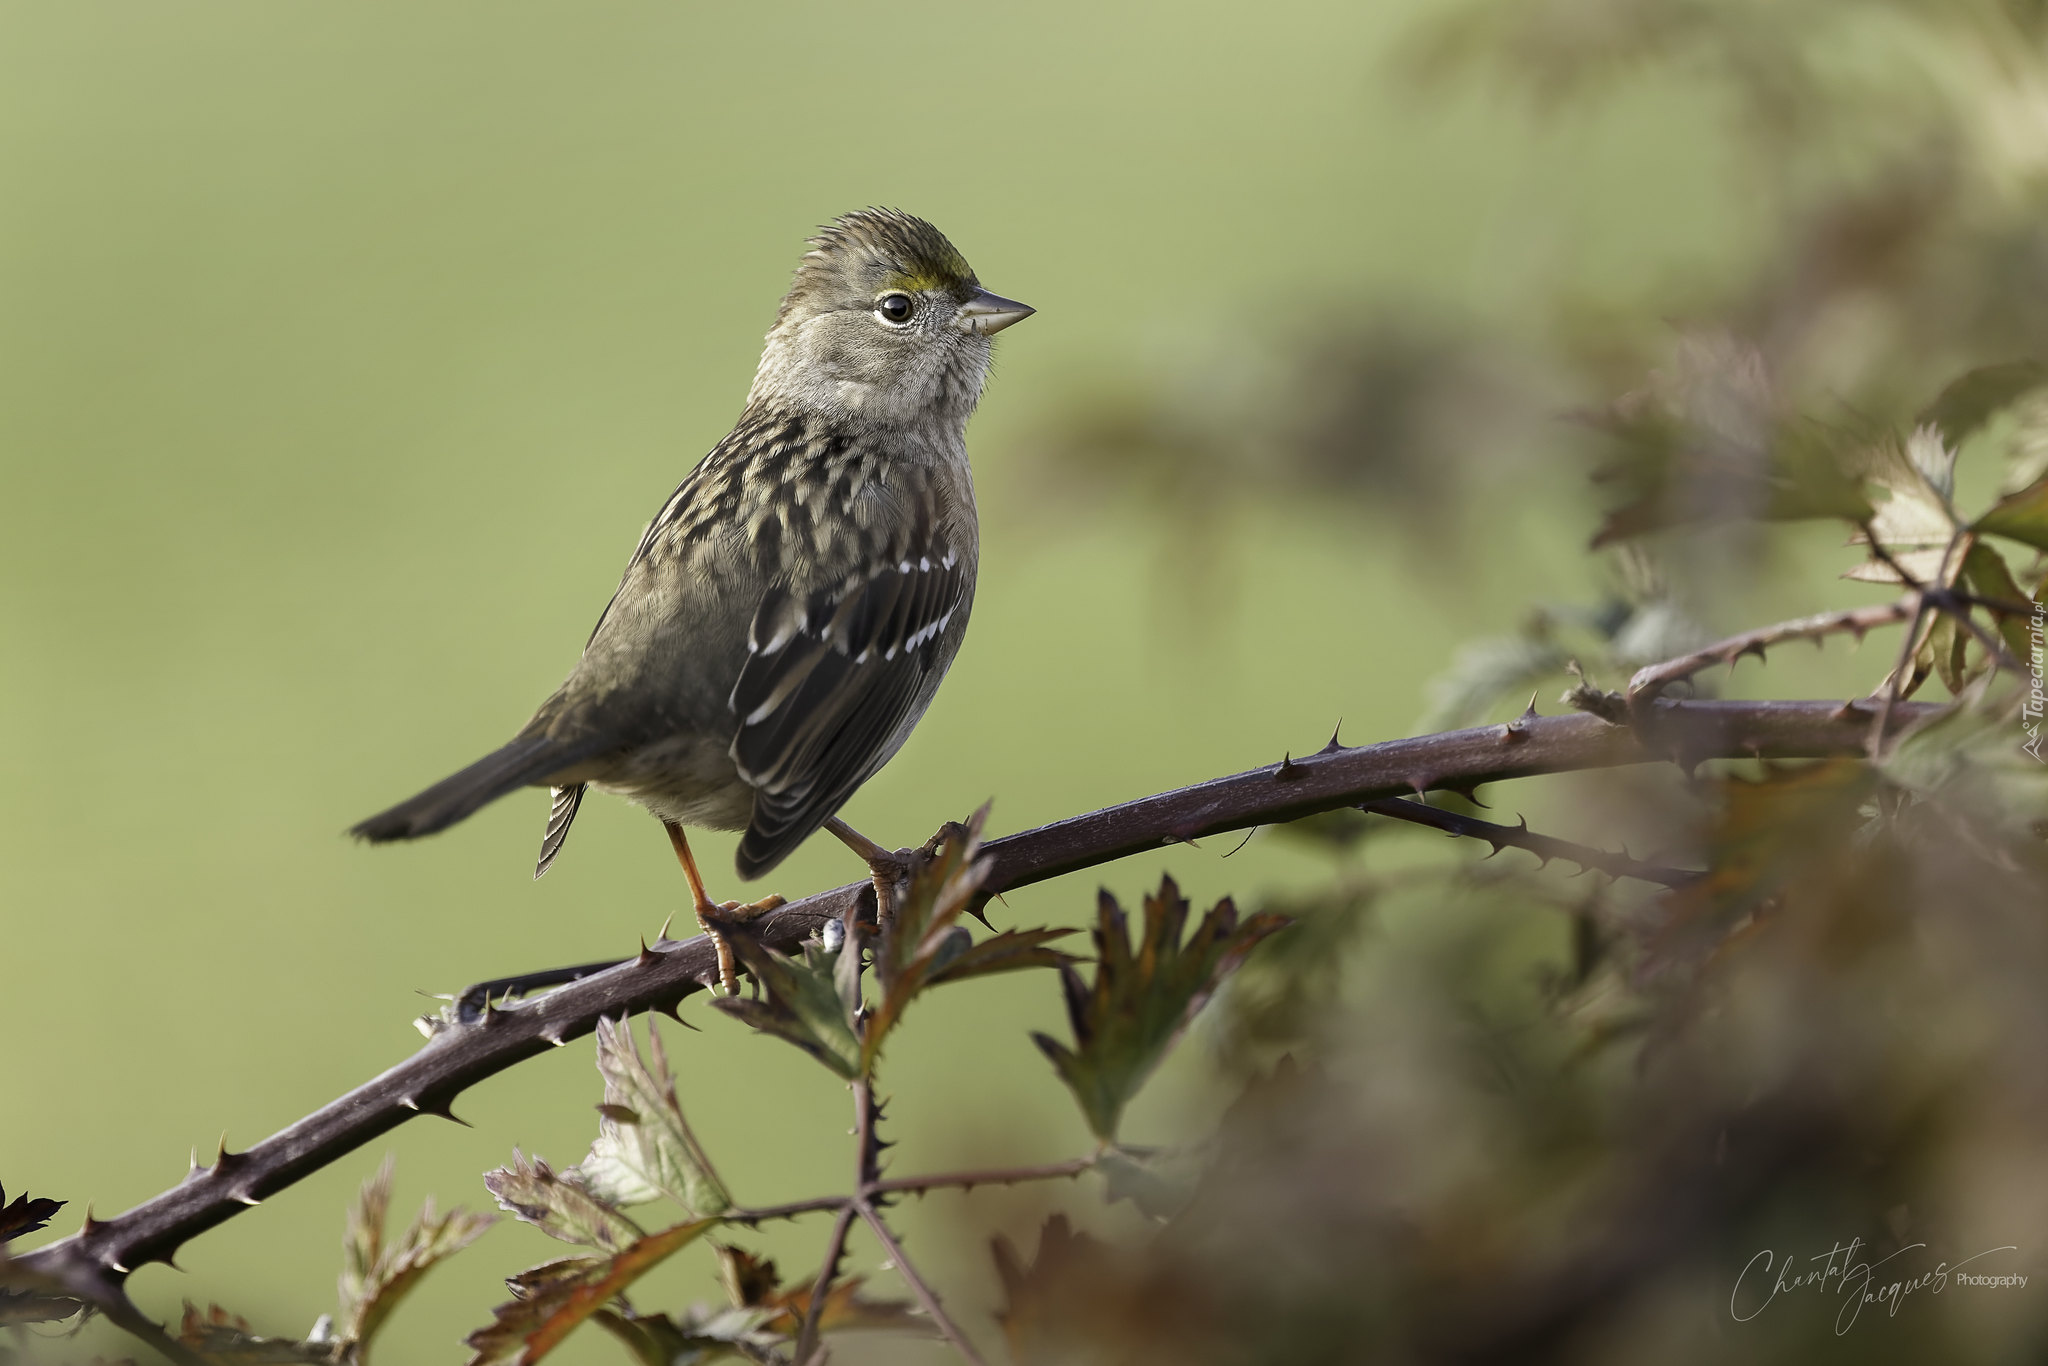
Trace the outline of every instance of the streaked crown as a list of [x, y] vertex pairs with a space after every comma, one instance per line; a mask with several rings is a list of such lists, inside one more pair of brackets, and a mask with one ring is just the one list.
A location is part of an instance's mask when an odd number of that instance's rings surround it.
[[868, 208], [843, 215], [825, 226], [811, 240], [781, 310], [782, 317], [798, 306], [829, 307], [850, 296], [865, 299], [891, 287], [914, 293], [941, 290], [964, 302], [980, 287], [967, 261], [938, 229], [922, 219], [891, 209]]

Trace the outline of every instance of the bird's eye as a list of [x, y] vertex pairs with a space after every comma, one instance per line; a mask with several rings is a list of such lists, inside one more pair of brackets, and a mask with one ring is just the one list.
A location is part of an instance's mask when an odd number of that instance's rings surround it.
[[907, 295], [900, 293], [891, 293], [883, 296], [876, 304], [876, 311], [881, 318], [890, 323], [901, 324], [909, 319], [913, 311], [913, 303]]

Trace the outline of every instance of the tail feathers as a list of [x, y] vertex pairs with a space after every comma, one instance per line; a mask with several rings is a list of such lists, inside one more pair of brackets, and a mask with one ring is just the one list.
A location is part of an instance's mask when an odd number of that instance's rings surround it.
[[412, 839], [439, 832], [515, 789], [537, 783], [586, 755], [545, 736], [520, 736], [498, 750], [401, 803], [354, 826], [348, 833], [373, 844]]
[[571, 787], [555, 787], [551, 789], [551, 809], [534, 875], [536, 881], [545, 874], [559, 853], [575, 818], [586, 790], [586, 785], [579, 784]]

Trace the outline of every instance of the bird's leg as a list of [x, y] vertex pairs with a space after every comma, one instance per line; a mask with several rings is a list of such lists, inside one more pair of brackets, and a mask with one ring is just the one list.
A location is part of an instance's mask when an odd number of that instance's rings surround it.
[[729, 902], [715, 903], [710, 900], [682, 827], [676, 823], [664, 821], [664, 825], [690, 888], [695, 916], [702, 930], [711, 938], [716, 952], [720, 983], [727, 995], [738, 995], [737, 967], [729, 943], [718, 927], [718, 923], [744, 922], [786, 904], [783, 897], [773, 894], [753, 903]]
[[887, 926], [893, 917], [896, 887], [909, 878], [915, 867], [910, 851], [889, 851], [835, 816], [824, 821], [824, 827], [856, 853], [868, 866], [876, 898], [877, 927]]

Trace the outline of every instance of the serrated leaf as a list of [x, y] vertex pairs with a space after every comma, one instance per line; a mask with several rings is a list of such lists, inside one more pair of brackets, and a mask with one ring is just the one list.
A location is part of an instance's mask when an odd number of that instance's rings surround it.
[[806, 1051], [840, 1077], [853, 1081], [861, 1075], [861, 1046], [849, 1022], [834, 975], [842, 953], [827, 953], [819, 943], [805, 943], [798, 958], [783, 957], [740, 931], [727, 933], [735, 955], [761, 985], [763, 999], [720, 997], [713, 1001], [714, 1007], [765, 1033], [779, 1037]]
[[344, 1239], [344, 1262], [339, 1285], [341, 1311], [339, 1341], [349, 1347], [354, 1363], [366, 1362], [371, 1341], [388, 1316], [434, 1265], [477, 1240], [496, 1220], [489, 1215], [470, 1213], [458, 1207], [440, 1216], [429, 1198], [413, 1223], [394, 1241], [386, 1243], [385, 1233], [395, 1159], [387, 1155], [376, 1173], [364, 1184], [350, 1216]]
[[705, 1366], [718, 1361], [743, 1360], [766, 1366], [787, 1366], [787, 1359], [776, 1350], [782, 1339], [759, 1328], [764, 1310], [693, 1308], [676, 1317], [658, 1314], [638, 1314], [622, 1306], [598, 1310], [591, 1318], [629, 1348], [644, 1366]]
[[24, 1193], [18, 1194], [11, 1203], [6, 1198], [4, 1187], [0, 1187], [0, 1245], [47, 1227], [49, 1221], [67, 1202], [46, 1198], [32, 1197]]
[[[734, 1307], [760, 1311], [759, 1331], [774, 1338], [794, 1339], [799, 1334], [816, 1276], [808, 1276], [793, 1285], [783, 1285], [774, 1261], [731, 1245], [717, 1246], [721, 1280]], [[819, 1330], [891, 1329], [931, 1333], [932, 1325], [909, 1301], [869, 1299], [859, 1293], [866, 1279], [855, 1275], [836, 1280], [820, 1312]]]
[[493, 1323], [465, 1339], [474, 1354], [468, 1366], [497, 1366], [501, 1362], [528, 1366], [539, 1361], [579, 1325], [626, 1290], [644, 1274], [721, 1222], [714, 1217], [685, 1223], [647, 1236], [606, 1258], [573, 1257], [533, 1268], [507, 1280], [515, 1298], [497, 1308]]
[[1064, 1215], [1054, 1214], [1043, 1224], [1035, 1257], [1027, 1264], [1004, 1236], [993, 1238], [991, 1248], [1005, 1303], [996, 1313], [1014, 1360], [1029, 1363], [1087, 1360], [1092, 1353], [1090, 1325], [1075, 1310], [1120, 1281], [1125, 1261], [1107, 1244], [1074, 1229]]
[[0, 1250], [0, 1328], [56, 1322], [73, 1317], [85, 1309], [84, 1303], [71, 1296], [61, 1281], [54, 1277], [30, 1270], [11, 1260]]
[[626, 1207], [666, 1197], [696, 1218], [720, 1213], [731, 1206], [731, 1198], [684, 1118], [659, 1032], [649, 1025], [651, 1066], [642, 1060], [628, 1020], [598, 1020], [598, 1067], [605, 1080], [605, 1102], [600, 1108], [600, 1133], [584, 1162], [566, 1174], [598, 1199]]
[[1038, 967], [1055, 968], [1080, 961], [1075, 955], [1042, 946], [1077, 932], [1072, 928], [1038, 928], [1029, 930], [1007, 930], [972, 944], [963, 951], [937, 965], [926, 985], [958, 981], [971, 977]]
[[[1997, 602], [2005, 602], [2031, 609], [2031, 599], [2014, 578], [2003, 556], [1983, 542], [1973, 542], [1964, 558], [1963, 577], [1971, 591], [1980, 597]], [[2029, 625], [2033, 611], [2009, 612], [1987, 609], [2009, 649], [2022, 659], [2027, 657], [2032, 647]]]
[[916, 872], [880, 936], [873, 960], [882, 996], [863, 1025], [863, 1068], [871, 1070], [887, 1037], [912, 1002], [926, 988], [941, 981], [1073, 962], [1072, 956], [1042, 946], [1070, 931], [1054, 929], [1002, 932], [976, 945], [959, 921], [973, 903], [990, 867], [978, 854], [989, 808], [985, 804], [964, 827], [952, 826]]
[[1724, 333], [1701, 332], [1682, 337], [1669, 365], [1652, 375], [1646, 386], [1584, 419], [1616, 440], [1617, 457], [1598, 477], [1623, 489], [1623, 501], [1608, 515], [1591, 543], [1598, 548], [1677, 526], [1745, 520], [1791, 520], [1831, 517], [1860, 521], [1871, 509], [1843, 464], [1844, 435], [1819, 424], [1784, 420], [1761, 352], [1751, 344]]
[[503, 1209], [557, 1239], [610, 1252], [620, 1251], [644, 1237], [642, 1229], [613, 1205], [588, 1191], [568, 1173], [558, 1175], [540, 1157], [529, 1158], [515, 1147], [512, 1164], [485, 1174], [485, 1185]]
[[1088, 987], [1071, 966], [1061, 970], [1075, 1046], [1070, 1048], [1041, 1033], [1032, 1036], [1074, 1094], [1093, 1132], [1103, 1141], [1113, 1141], [1123, 1110], [1178, 1036], [1222, 982], [1260, 940], [1289, 923], [1285, 917], [1265, 912], [1239, 922], [1234, 903], [1226, 897], [1206, 914], [1183, 945], [1182, 935], [1190, 907], [1170, 877], [1165, 877], [1158, 893], [1145, 899], [1143, 936], [1134, 950], [1124, 912], [1107, 890], [1100, 893], [1094, 940], [1097, 951], [1095, 982]]
[[189, 1300], [186, 1304], [176, 1340], [215, 1366], [306, 1366], [309, 1362], [328, 1366], [333, 1359], [331, 1345], [283, 1338], [266, 1338], [255, 1334], [247, 1321], [213, 1304], [203, 1315]]
[[2044, 476], [2025, 488], [2002, 499], [1974, 523], [1973, 530], [2018, 541], [2042, 550], [2048, 550], [2048, 476]]
[[1974, 368], [1948, 384], [1934, 401], [1916, 418], [1916, 425], [1934, 427], [1948, 446], [1958, 449], [1968, 437], [2025, 394], [2048, 384], [2048, 367], [2031, 358]]
[[863, 1071], [871, 1069], [884, 1041], [914, 998], [929, 982], [941, 959], [957, 956], [960, 950], [953, 927], [973, 900], [988, 872], [988, 862], [979, 858], [980, 837], [989, 809], [985, 805], [971, 817], [966, 827], [951, 827], [913, 876], [881, 930], [872, 961], [882, 997], [863, 1024]]
[[[1937, 428], [1922, 425], [1902, 443], [1895, 440], [1877, 443], [1868, 452], [1868, 479], [1890, 495], [1879, 503], [1867, 523], [1878, 542], [1917, 583], [1951, 582], [1954, 566], [1943, 562], [1960, 526], [1952, 505], [1955, 449], [1945, 444]], [[1874, 558], [1843, 576], [1863, 582], [1901, 583], [1900, 575], [1892, 566]], [[1869, 538], [1859, 531], [1851, 542], [1866, 543]]]

